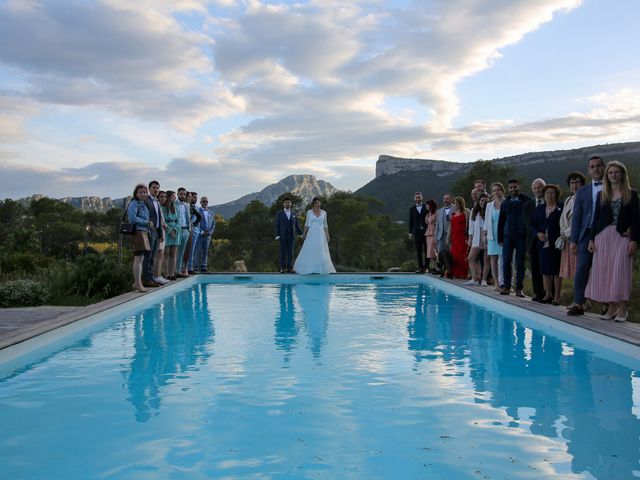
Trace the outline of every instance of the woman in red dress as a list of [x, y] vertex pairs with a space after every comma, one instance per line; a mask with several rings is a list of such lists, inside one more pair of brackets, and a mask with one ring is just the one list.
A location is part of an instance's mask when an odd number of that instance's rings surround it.
[[465, 206], [465, 200], [461, 197], [456, 197], [454, 203], [454, 212], [451, 218], [448, 237], [450, 246], [450, 250], [452, 257], [452, 269], [451, 273], [454, 278], [466, 279], [468, 275], [468, 266], [467, 255], [468, 247], [467, 242], [468, 218], [469, 214]]

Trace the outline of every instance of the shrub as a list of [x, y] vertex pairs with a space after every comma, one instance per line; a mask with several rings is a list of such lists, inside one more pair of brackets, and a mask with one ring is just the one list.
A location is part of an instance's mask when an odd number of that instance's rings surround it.
[[120, 265], [116, 259], [108, 256], [95, 254], [89, 254], [76, 258], [73, 263], [64, 264], [51, 271], [50, 276], [53, 304], [71, 304], [75, 305], [92, 303], [115, 296], [130, 290], [132, 279], [131, 269], [130, 265]]
[[22, 307], [43, 305], [48, 303], [50, 296], [48, 287], [44, 284], [37, 281], [25, 279], [13, 280], [0, 283], [0, 307], [4, 308], [13, 307]]

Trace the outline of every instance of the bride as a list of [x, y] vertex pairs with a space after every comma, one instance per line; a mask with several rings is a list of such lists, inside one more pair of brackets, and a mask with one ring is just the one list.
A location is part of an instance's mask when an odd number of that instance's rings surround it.
[[320, 208], [321, 202], [316, 196], [312, 201], [312, 210], [307, 211], [304, 231], [303, 236], [304, 243], [298, 256], [294, 264], [294, 272], [300, 274], [327, 274], [336, 272], [331, 260], [328, 245], [329, 237], [326, 212]]

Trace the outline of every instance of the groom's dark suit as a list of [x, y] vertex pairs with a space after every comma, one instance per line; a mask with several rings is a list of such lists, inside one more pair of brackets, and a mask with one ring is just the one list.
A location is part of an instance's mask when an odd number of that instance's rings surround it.
[[426, 205], [422, 204], [419, 212], [416, 205], [412, 206], [409, 213], [409, 234], [413, 236], [416, 248], [417, 260], [419, 271], [424, 272], [426, 268], [427, 262], [425, 258], [426, 252], [426, 240], [425, 235], [427, 226], [426, 223], [427, 209]]
[[275, 221], [275, 236], [279, 237], [280, 247], [279, 265], [281, 270], [291, 270], [293, 262], [293, 252], [295, 235], [302, 235], [302, 230], [298, 222], [297, 217], [294, 211], [290, 209], [290, 216], [288, 219], [284, 209], [277, 211]]

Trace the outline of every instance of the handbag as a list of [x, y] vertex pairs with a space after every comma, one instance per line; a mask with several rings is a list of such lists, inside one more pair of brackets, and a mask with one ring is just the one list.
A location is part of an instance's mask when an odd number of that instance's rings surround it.
[[127, 214], [128, 208], [131, 203], [134, 200], [132, 199], [124, 210], [123, 216], [122, 216], [119, 229], [119, 233], [125, 235], [134, 235], [136, 231], [136, 224], [124, 221]]
[[563, 250], [564, 246], [564, 238], [561, 236], [557, 238], [555, 242], [555, 248], [559, 250]]

